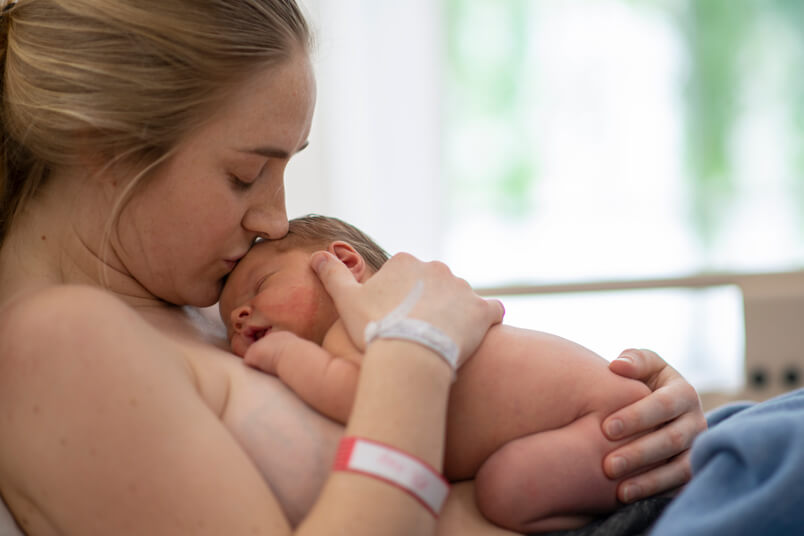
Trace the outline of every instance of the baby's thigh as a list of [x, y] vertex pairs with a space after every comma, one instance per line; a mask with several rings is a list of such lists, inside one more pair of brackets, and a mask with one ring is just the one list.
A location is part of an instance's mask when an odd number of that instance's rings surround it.
[[603, 472], [602, 458], [615, 445], [604, 437], [600, 429], [601, 417], [595, 413], [580, 418], [564, 427], [530, 435], [508, 442], [488, 458], [478, 471], [476, 477], [476, 495], [478, 506], [487, 517], [499, 525], [519, 531], [544, 530], [560, 530], [577, 527], [591, 520], [594, 515], [610, 511], [617, 507], [616, 490], [617, 482], [609, 480]]

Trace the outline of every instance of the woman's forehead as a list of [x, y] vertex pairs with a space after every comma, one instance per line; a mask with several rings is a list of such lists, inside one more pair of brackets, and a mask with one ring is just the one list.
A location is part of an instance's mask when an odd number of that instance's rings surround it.
[[240, 150], [245, 150], [264, 147], [290, 155], [294, 154], [306, 143], [312, 121], [315, 102], [315, 83], [309, 61], [305, 55], [297, 54], [282, 63], [262, 70], [254, 74], [235, 90], [218, 116], [217, 124], [212, 124], [227, 145]]

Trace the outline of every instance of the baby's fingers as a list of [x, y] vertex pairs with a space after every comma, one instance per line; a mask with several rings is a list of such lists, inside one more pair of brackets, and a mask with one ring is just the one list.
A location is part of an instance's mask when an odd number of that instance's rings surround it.
[[270, 333], [250, 346], [246, 351], [243, 357], [244, 363], [250, 366], [268, 374], [274, 375], [278, 375], [278, 365], [282, 354], [285, 350], [288, 344], [297, 337], [289, 332], [278, 332], [274, 333]]

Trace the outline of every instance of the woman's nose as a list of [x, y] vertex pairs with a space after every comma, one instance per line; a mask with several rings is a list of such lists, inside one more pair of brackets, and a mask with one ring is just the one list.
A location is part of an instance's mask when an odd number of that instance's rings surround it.
[[284, 190], [280, 189], [272, 198], [264, 202], [257, 203], [248, 210], [244, 216], [243, 221], [243, 225], [245, 229], [256, 234], [261, 237], [267, 239], [278, 239], [284, 237], [288, 231], [288, 221], [285, 204], [284, 194]]
[[230, 322], [234, 330], [239, 333], [245, 329], [247, 321], [251, 315], [251, 307], [248, 305], [243, 305], [236, 308], [230, 313]]

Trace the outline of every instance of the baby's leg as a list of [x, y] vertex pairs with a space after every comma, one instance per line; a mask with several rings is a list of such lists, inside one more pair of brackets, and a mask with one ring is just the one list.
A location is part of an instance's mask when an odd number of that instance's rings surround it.
[[601, 417], [597, 414], [589, 414], [559, 429], [533, 434], [506, 443], [486, 460], [476, 474], [476, 497], [480, 511], [493, 523], [518, 532], [536, 532], [576, 528], [589, 522], [598, 514], [613, 510], [619, 505], [616, 496], [617, 482], [609, 480], [602, 471], [602, 457], [617, 444], [607, 440], [600, 429]]

